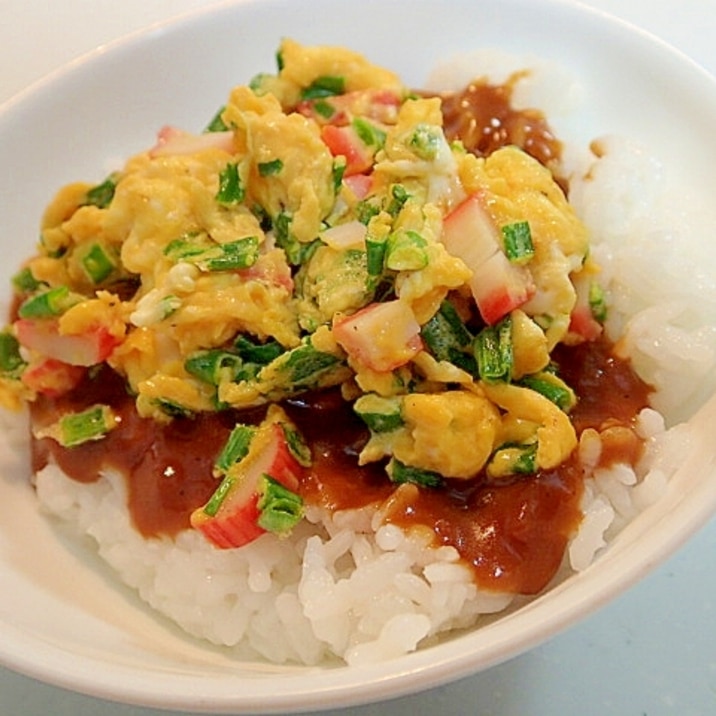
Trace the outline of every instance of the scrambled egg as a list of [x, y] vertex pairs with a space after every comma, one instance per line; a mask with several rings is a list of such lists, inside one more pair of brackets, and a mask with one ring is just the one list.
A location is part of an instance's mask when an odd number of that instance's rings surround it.
[[[372, 432], [361, 461], [389, 460], [389, 472], [397, 481], [406, 466], [418, 474], [469, 480], [485, 468], [495, 477], [556, 466], [574, 450], [576, 439], [568, 415], [574, 396], [550, 368], [550, 352], [559, 343], [586, 339], [571, 326], [580, 298], [575, 286], [597, 269], [588, 259], [588, 236], [549, 170], [518, 148], [508, 146], [480, 159], [445, 138], [439, 97], [415, 97], [391, 72], [344, 48], [302, 46], [288, 39], [280, 46], [280, 70], [233, 89], [211, 130], [197, 135], [170, 126], [160, 132], [156, 145], [130, 159], [123, 168], [100, 185], [77, 183], [60, 189], [43, 216], [39, 253], [27, 262], [16, 283], [20, 310], [3, 335], [12, 358], [1, 367], [0, 392], [6, 405], [72, 389], [79, 371], [105, 361], [124, 376], [141, 415], [164, 421], [201, 412], [269, 403], [303, 391], [339, 385]], [[515, 254], [506, 243], [513, 229], [520, 242]]]

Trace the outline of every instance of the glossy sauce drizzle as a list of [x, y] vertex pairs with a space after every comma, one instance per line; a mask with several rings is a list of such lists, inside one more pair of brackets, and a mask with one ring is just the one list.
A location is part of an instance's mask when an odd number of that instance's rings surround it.
[[[368, 436], [365, 429], [336, 389], [308, 394], [284, 406], [308, 441], [315, 462], [304, 478], [301, 489], [305, 500], [334, 511], [385, 502], [387, 520], [407, 528], [418, 526], [432, 530], [438, 543], [453, 545], [474, 569], [477, 580], [484, 585], [528, 594], [537, 592], [551, 579], [559, 565], [567, 540], [581, 519], [582, 472], [574, 459], [554, 470], [498, 486], [488, 485], [480, 475], [470, 481], [451, 481], [446, 490], [421, 490], [407, 486], [396, 489], [387, 479], [381, 465], [358, 467], [357, 455]], [[121, 417], [120, 425], [103, 440], [67, 449], [48, 438], [33, 441], [33, 469], [40, 469], [51, 456], [66, 474], [78, 481], [93, 482], [102, 470], [114, 469], [126, 476], [130, 511], [136, 527], [143, 535], [174, 534], [189, 526], [189, 514], [207, 500], [218, 484], [212, 474], [212, 464], [235, 422], [256, 423], [264, 411], [229, 411], [179, 419], [164, 425], [139, 417], [121, 379], [107, 367], [66, 396], [58, 399], [41, 398], [31, 406], [34, 425], [45, 425], [61, 414], [99, 402], [111, 405]], [[581, 427], [599, 427], [606, 421], [630, 426], [636, 414], [647, 404], [648, 387], [634, 374], [628, 364], [613, 357], [607, 344], [599, 341], [579, 348], [559, 349], [557, 357], [582, 400], [574, 410], [574, 422]]]
[[544, 165], [551, 168], [561, 155], [562, 144], [554, 135], [542, 113], [535, 109], [515, 110], [512, 105], [513, 84], [523, 75], [518, 74], [505, 84], [493, 85], [483, 81], [475, 81], [460, 92], [441, 94], [445, 134], [449, 140], [460, 139], [467, 150], [479, 156], [487, 156], [498, 149], [508, 145], [517, 145]]

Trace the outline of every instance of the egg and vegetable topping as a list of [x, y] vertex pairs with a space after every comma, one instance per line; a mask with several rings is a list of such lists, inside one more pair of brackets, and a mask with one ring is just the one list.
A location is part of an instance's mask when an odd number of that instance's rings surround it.
[[[574, 453], [579, 438], [570, 414], [579, 400], [552, 357], [556, 349], [599, 339], [605, 310], [586, 230], [570, 206], [552, 169], [509, 140], [484, 155], [445, 131], [444, 97], [412, 92], [393, 73], [344, 48], [304, 46], [286, 39], [278, 49], [278, 70], [235, 88], [206, 131], [200, 134], [165, 126], [155, 144], [97, 185], [76, 182], [61, 189], [44, 213], [39, 249], [15, 277], [16, 304], [9, 324], [0, 337], [3, 403], [55, 405], [50, 418], [33, 420], [34, 438], [70, 451], [106, 442], [126, 419], [108, 403], [77, 405], [88, 380], [110, 371], [121, 379], [138, 418], [158, 428], [210, 414], [232, 415], [231, 430], [213, 459], [212, 495], [191, 509], [189, 523], [219, 547], [238, 547], [268, 530], [284, 535], [302, 516], [301, 478], [316, 465], [315, 454], [285, 406], [305, 396], [334, 390], [360, 420], [366, 435], [355, 450], [358, 466], [380, 467], [388, 484], [429, 493], [459, 482], [506, 483], [559, 467]], [[75, 409], [59, 410], [68, 395]]]

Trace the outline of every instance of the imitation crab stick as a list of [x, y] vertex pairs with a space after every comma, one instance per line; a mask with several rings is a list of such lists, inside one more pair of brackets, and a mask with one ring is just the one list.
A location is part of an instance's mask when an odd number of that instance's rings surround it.
[[582, 340], [590, 341], [599, 337], [603, 330], [603, 322], [606, 317], [606, 311], [603, 293], [598, 284], [592, 281], [591, 275], [577, 275], [573, 280], [576, 293], [576, 302], [570, 316], [570, 323], [569, 328], [570, 332]]
[[321, 129], [321, 138], [334, 157], [343, 156], [346, 161], [344, 176], [350, 176], [364, 173], [372, 168], [377, 148], [366, 143], [361, 137], [356, 129], [351, 125], [342, 126], [326, 125]]
[[249, 543], [267, 532], [286, 534], [303, 516], [302, 498], [298, 495], [299, 481], [306, 459], [305, 453], [296, 447], [303, 444], [294, 428], [279, 418], [280, 408], [276, 408], [259, 427], [238, 425], [217, 463], [219, 473], [225, 470], [221, 484], [206, 504], [192, 513], [190, 522], [194, 528], [200, 530], [211, 543], [220, 548], [237, 548]]
[[444, 220], [441, 240], [448, 252], [462, 261], [473, 271], [469, 284], [482, 318], [490, 325], [496, 324], [511, 311], [521, 306], [531, 298], [535, 289], [529, 270], [519, 261], [511, 261], [503, 251], [499, 229], [485, 208], [480, 193], [471, 195], [455, 208]]
[[120, 341], [102, 324], [81, 333], [72, 335], [60, 333], [57, 320], [51, 319], [18, 319], [13, 325], [20, 344], [45, 356], [73, 366], [91, 366], [106, 361]]
[[382, 303], [373, 303], [353, 314], [336, 320], [333, 326], [333, 336], [349, 356], [373, 370], [380, 372], [390, 371], [410, 361], [423, 347], [419, 325], [409, 305], [399, 300], [393, 300]]
[[74, 388], [79, 384], [85, 374], [86, 369], [82, 367], [68, 364], [52, 358], [44, 357], [30, 362], [22, 373], [21, 378], [22, 384], [33, 392], [51, 398], [60, 397]]
[[394, 123], [402, 100], [395, 91], [380, 89], [373, 90], [359, 90], [342, 94], [326, 95], [322, 93], [316, 97], [302, 100], [296, 107], [296, 111], [313, 119], [320, 124], [347, 125], [353, 117], [359, 116], [383, 123]]

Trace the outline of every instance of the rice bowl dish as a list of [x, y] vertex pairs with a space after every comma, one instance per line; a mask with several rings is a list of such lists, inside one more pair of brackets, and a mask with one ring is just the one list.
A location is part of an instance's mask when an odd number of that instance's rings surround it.
[[[34, 483], [42, 506], [98, 542], [99, 553], [142, 598], [191, 634], [249, 657], [313, 665], [337, 658], [353, 665], [397, 657], [434, 638], [507, 609], [516, 598], [542, 592], [561, 569], [581, 572], [621, 526], [659, 497], [682, 456], [683, 428], [668, 432], [653, 404], [666, 403], [674, 357], [662, 351], [643, 385], [615, 360], [636, 356], [636, 346], [664, 340], [641, 314], [620, 316], [609, 297], [611, 285], [630, 285], [617, 273], [603, 286], [599, 273], [621, 263], [595, 223], [596, 247], [562, 196], [557, 179], [564, 171], [569, 191], [600, 219], [614, 172], [601, 165], [631, 166], [629, 146], [602, 140], [579, 173], [569, 170], [535, 111], [513, 121], [511, 95], [531, 68], [518, 68], [501, 86], [489, 85], [475, 63], [470, 94], [410, 96], [393, 74], [345, 48], [282, 41], [278, 74], [263, 73], [234, 89], [210, 130], [199, 135], [172, 127], [161, 129], [156, 144], [98, 184], [73, 183], [60, 190], [44, 214], [40, 251], [15, 275], [18, 309], [5, 333], [4, 402], [30, 402]], [[710, 357], [710, 347], [682, 330], [673, 338], [682, 354]], [[437, 495], [459, 493], [465, 483], [476, 497], [458, 497], [458, 511], [434, 512]], [[468, 136], [479, 112], [498, 117], [508, 136], [489, 136], [490, 119]], [[383, 478], [358, 476], [340, 456], [350, 449], [363, 473], [378, 462]], [[600, 397], [609, 403], [580, 424], [574, 414]], [[203, 454], [210, 443], [212, 488], [202, 489]], [[360, 434], [344, 415], [346, 402], [368, 427]], [[513, 490], [518, 502], [482, 519]], [[559, 480], [575, 450], [577, 478]], [[343, 425], [333, 444], [323, 445], [331, 423]], [[186, 493], [194, 500], [173, 510], [164, 505]], [[597, 351], [589, 350], [610, 327], [614, 338]], [[345, 503], [330, 491], [368, 493]], [[250, 487], [257, 471], [271, 479], [265, 487]], [[428, 517], [400, 522], [427, 503]], [[383, 481], [390, 489], [373, 494], [372, 483]], [[629, 215], [609, 219], [628, 228]], [[507, 95], [507, 113], [493, 96]]]
[[[545, 584], [521, 594], [480, 588], [455, 546], [436, 543], [384, 519], [384, 509], [367, 506], [327, 514], [309, 502], [288, 537], [263, 536], [237, 548], [216, 549], [198, 529], [179, 531], [172, 539], [145, 539], [131, 523], [122, 476], [110, 473], [94, 483], [69, 480], [51, 463], [36, 472], [36, 490], [43, 508], [97, 542], [101, 557], [152, 606], [194, 636], [234, 650], [239, 660], [263, 659], [278, 663], [369, 665], [430, 647], [446, 635], [492, 622], [496, 615], [517, 610], [535, 593], [547, 593], [574, 573], [583, 571], [632, 519], [668, 493], [669, 480], [702, 437], [681, 419], [684, 396], [705, 397], [713, 390], [714, 330], [709, 322], [714, 313], [713, 277], [687, 262], [673, 262], [674, 206], [664, 199], [676, 195], [667, 170], [630, 138], [617, 135], [594, 138], [591, 148], [566, 143], [559, 169], [568, 180], [570, 205], [589, 231], [589, 256], [598, 268], [608, 307], [602, 330], [623, 358], [632, 362], [644, 384], [654, 388], [648, 404], [635, 412], [632, 432], [644, 449], [631, 464], [600, 464], [601, 439], [592, 433], [578, 435], [573, 447], [585, 476], [578, 504], [581, 516], [565, 545], [562, 559]], [[482, 52], [445, 63], [425, 85], [432, 93], [465, 85], [460, 73], [483, 76], [482, 63], [496, 63], [504, 77], [526, 69], [537, 86], [516, 83], [516, 103], [544, 109], [547, 120], [551, 120], [549, 93], [540, 100], [540, 80], [548, 87], [541, 68], [525, 67], [522, 59]], [[703, 229], [701, 215], [679, 204], [680, 214]], [[396, 446], [381, 444], [380, 459], [396, 455]], [[151, 324], [134, 306], [134, 327]], [[340, 346], [352, 359], [350, 340], [344, 339]], [[678, 231], [691, 231], [688, 221], [679, 221]], [[673, 293], [674, 274], [684, 291]], [[669, 260], [670, 274], [658, 271]], [[454, 371], [446, 382], [459, 382]], [[48, 439], [36, 429], [36, 439]], [[417, 468], [432, 472], [423, 462]]]

